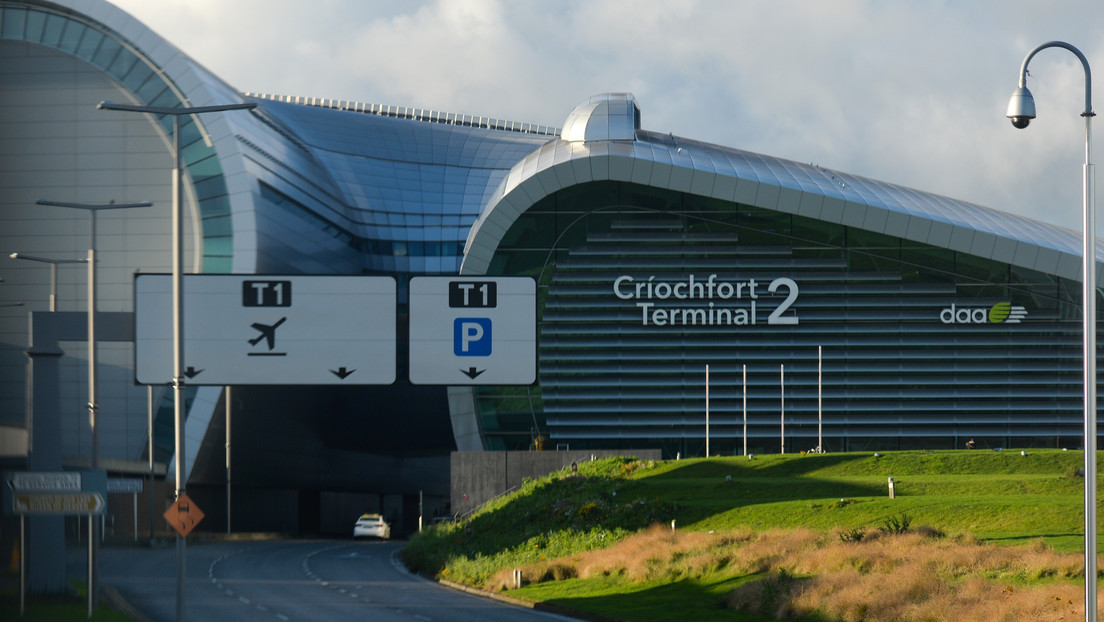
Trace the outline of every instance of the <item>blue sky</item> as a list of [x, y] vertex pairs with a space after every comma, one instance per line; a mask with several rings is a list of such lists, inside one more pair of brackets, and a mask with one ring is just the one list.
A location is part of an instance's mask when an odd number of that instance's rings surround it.
[[[423, 108], [559, 126], [576, 104], [599, 92], [632, 91], [641, 107], [643, 128], [796, 160], [942, 194], [1079, 230], [1084, 149], [1084, 73], [1074, 54], [1056, 49], [1041, 52], [1029, 66], [1039, 117], [1027, 130], [1015, 130], [1003, 115], [1024, 56], [1039, 43], [1062, 39], [1080, 48], [1104, 77], [1104, 2], [1093, 0], [1043, 2], [1024, 0], [784, 0], [434, 0], [397, 2], [393, 0], [113, 0], [240, 91], [322, 97]], [[1096, 121], [1093, 160], [1104, 160], [1104, 123]]]

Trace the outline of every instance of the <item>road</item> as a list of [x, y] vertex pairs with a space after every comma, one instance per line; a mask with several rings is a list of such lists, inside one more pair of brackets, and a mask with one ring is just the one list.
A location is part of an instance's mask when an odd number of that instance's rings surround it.
[[[564, 617], [520, 607], [450, 589], [406, 572], [396, 556], [403, 542], [362, 542], [331, 540], [276, 540], [188, 544], [185, 619], [208, 622], [231, 621], [260, 621], [269, 622], [370, 620], [385, 622], [496, 622], [570, 620]], [[114, 587], [134, 608], [155, 622], [175, 620], [176, 609], [176, 548], [110, 547], [101, 548], [100, 584]]]

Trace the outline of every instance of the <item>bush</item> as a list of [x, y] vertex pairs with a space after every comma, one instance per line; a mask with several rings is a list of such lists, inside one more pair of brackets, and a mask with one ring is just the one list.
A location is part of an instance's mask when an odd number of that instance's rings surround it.
[[882, 532], [889, 535], [900, 535], [908, 532], [911, 525], [911, 519], [908, 514], [902, 513], [902, 514], [891, 516], [885, 519], [879, 529]]
[[840, 542], [851, 543], [857, 543], [862, 541], [866, 535], [866, 530], [859, 527], [847, 529], [839, 533]]

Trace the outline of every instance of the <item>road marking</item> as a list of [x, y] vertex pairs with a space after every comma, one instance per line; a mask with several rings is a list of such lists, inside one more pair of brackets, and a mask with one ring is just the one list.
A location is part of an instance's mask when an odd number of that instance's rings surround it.
[[248, 598], [244, 597], [239, 597], [238, 600], [244, 604], [251, 604], [251, 602]]
[[285, 615], [277, 613], [276, 617], [284, 622], [288, 622], [289, 618]]

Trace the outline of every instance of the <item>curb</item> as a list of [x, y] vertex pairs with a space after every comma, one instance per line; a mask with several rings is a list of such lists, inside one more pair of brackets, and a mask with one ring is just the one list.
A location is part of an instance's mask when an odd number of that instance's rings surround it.
[[502, 593], [488, 591], [445, 579], [438, 579], [437, 583], [446, 587], [478, 596], [526, 608], [567, 617], [588, 622], [623, 622], [619, 619], [563, 607], [545, 602], [535, 601], [507, 595]]
[[109, 607], [121, 613], [134, 622], [153, 622], [152, 620], [140, 612], [135, 608], [113, 587], [109, 585], [101, 585], [100, 590], [101, 601]]

